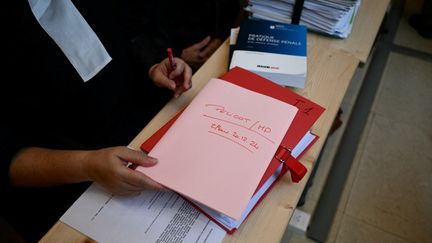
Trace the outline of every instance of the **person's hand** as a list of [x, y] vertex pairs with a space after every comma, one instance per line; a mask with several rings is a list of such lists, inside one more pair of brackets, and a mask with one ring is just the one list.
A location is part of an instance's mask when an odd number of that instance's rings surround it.
[[159, 190], [164, 189], [162, 185], [154, 181], [144, 174], [127, 167], [128, 162], [138, 165], [146, 167], [154, 166], [157, 162], [157, 159], [147, 156], [145, 153], [120, 146], [121, 147], [113, 147], [88, 152], [85, 169], [88, 175], [91, 180], [100, 184], [111, 193], [118, 195], [130, 195], [137, 194], [145, 189], [155, 189]]
[[195, 69], [199, 68], [205, 61], [206, 59], [203, 58], [201, 53], [203, 49], [207, 47], [211, 40], [211, 39], [210, 35], [204, 38], [204, 39], [197, 43], [193, 44], [193, 45], [182, 50], [181, 57], [182, 59]]
[[172, 70], [168, 58], [167, 58], [160, 63], [159, 63], [152, 66], [149, 71], [149, 76], [157, 86], [167, 88], [174, 91], [174, 97], [176, 98], [180, 96], [184, 92], [188, 90], [192, 87], [192, 69], [181, 59], [177, 58], [173, 58], [173, 62], [175, 65], [175, 70]]
[[222, 44], [222, 40], [218, 38], [215, 38], [211, 40], [199, 54], [200, 58], [205, 62], [217, 49]]

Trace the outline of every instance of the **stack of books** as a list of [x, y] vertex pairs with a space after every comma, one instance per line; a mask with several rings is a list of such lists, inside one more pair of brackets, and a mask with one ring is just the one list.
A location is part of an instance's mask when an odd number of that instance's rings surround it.
[[[305, 0], [302, 12], [301, 13], [300, 24], [307, 26], [311, 30], [317, 32], [322, 33], [340, 38], [347, 38], [351, 32], [354, 19], [361, 2], [361, 0]], [[262, 19], [291, 23], [294, 6], [296, 0], [250, 0], [245, 10], [251, 13], [252, 18]]]

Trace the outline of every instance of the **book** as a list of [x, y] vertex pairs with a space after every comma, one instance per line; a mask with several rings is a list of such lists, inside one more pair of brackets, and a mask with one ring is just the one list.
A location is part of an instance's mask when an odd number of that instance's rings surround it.
[[[236, 220], [240, 218], [269, 164], [296, 115], [298, 108], [290, 104], [220, 79], [211, 79], [200, 91], [150, 152], [150, 156], [158, 158], [159, 163], [151, 167], [137, 167], [136, 170], [141, 171], [154, 180], [185, 197], [203, 204]], [[280, 92], [287, 92], [286, 88], [277, 85], [273, 87]]]
[[[270, 164], [257, 187], [253, 196], [249, 202], [240, 219], [236, 220], [209, 208], [195, 201], [189, 200], [193, 205], [229, 233], [233, 233], [238, 226], [242, 223], [259, 201], [261, 201], [277, 180], [288, 171], [290, 171], [293, 182], [297, 182], [303, 177], [307, 170], [298, 160], [301, 156], [319, 137], [309, 132], [313, 124], [323, 112], [323, 108], [311, 101], [287, 89], [288, 92], [274, 92], [274, 86], [278, 86], [257, 75], [240, 68], [234, 68], [220, 78], [224, 80], [238, 85], [273, 97], [295, 105], [300, 109], [296, 116], [288, 131], [285, 135], [280, 147], [291, 149], [291, 153], [285, 153], [285, 166], [281, 166], [281, 162], [273, 156]], [[181, 114], [181, 112], [175, 116], [141, 145], [141, 149], [147, 152], [151, 151], [155, 145]]]
[[264, 20], [246, 19], [240, 26], [235, 44], [231, 45], [232, 50], [232, 54], [229, 67], [230, 69], [236, 66], [246, 69], [264, 77], [280, 85], [299, 88], [304, 88], [305, 86], [307, 71], [307, 30], [304, 26]]

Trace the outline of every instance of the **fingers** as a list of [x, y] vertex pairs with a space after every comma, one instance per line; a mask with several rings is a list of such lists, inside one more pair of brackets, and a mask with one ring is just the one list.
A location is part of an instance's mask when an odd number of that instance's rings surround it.
[[[117, 187], [108, 189], [112, 194], [123, 196], [136, 195], [147, 189], [152, 190], [159, 190], [158, 188], [146, 187], [138, 187], [134, 185], [129, 184], [125, 182], [119, 182], [117, 186]], [[165, 191], [166, 189], [162, 187], [164, 189], [160, 189]]]
[[176, 60], [177, 67], [174, 71], [170, 73], [169, 78], [173, 80], [175, 80], [176, 86], [174, 96], [175, 98], [179, 97], [182, 93], [188, 90], [192, 87], [192, 69], [182, 61], [179, 59]]
[[214, 49], [209, 46], [207, 46], [203, 51], [199, 53], [199, 57], [205, 60], [206, 59], [214, 52]]
[[211, 39], [213, 40], [199, 53], [200, 58], [207, 60], [216, 50], [222, 43], [220, 39], [216, 38], [215, 39]]
[[160, 81], [162, 85], [163, 86], [173, 91], [175, 91], [177, 87], [176, 81], [172, 79], [168, 78], [164, 76], [162, 79], [161, 77], [161, 81]]
[[160, 63], [154, 65], [150, 68], [149, 72], [149, 76], [157, 86], [162, 87], [164, 87], [174, 91], [176, 87], [176, 84], [174, 80], [172, 80], [168, 77], [168, 73], [169, 73], [168, 69], [170, 65], [168, 59], [166, 59]]
[[[144, 189], [153, 189], [160, 190], [164, 189], [161, 185], [142, 173], [134, 170], [127, 167], [122, 166], [118, 171], [118, 177], [120, 178], [120, 182], [119, 186], [125, 191], [136, 192], [142, 191]], [[125, 147], [119, 147], [119, 159], [131, 162], [136, 165], [147, 167], [153, 166], [157, 163], [157, 159], [151, 157], [140, 151], [136, 151]]]
[[185, 67], [185, 69], [183, 73], [183, 81], [184, 79], [183, 85], [185, 89], [186, 90], [190, 89], [192, 86], [192, 71], [191, 66], [190, 68], [187, 64]]
[[161, 87], [162, 86], [174, 91], [174, 97], [176, 98], [180, 96], [184, 92], [191, 88], [192, 82], [191, 83], [192, 73], [192, 69], [183, 60], [178, 58], [174, 58], [173, 61], [176, 66], [175, 70], [170, 70], [170, 65], [168, 59], [166, 59], [160, 63], [152, 66], [149, 71], [149, 75], [156, 85]]
[[89, 153], [87, 165], [82, 169], [87, 171], [89, 180], [96, 182], [101, 185], [112, 193], [118, 195], [126, 195], [135, 194], [145, 189], [165, 190], [162, 186], [144, 174], [127, 167], [125, 162], [130, 162], [136, 165], [148, 167], [156, 165], [157, 159], [147, 156], [143, 151], [136, 151], [122, 146], [92, 151], [92, 153]]
[[147, 167], [153, 166], [158, 163], [157, 159], [146, 155], [145, 153], [141, 151], [137, 151], [130, 149], [126, 147], [120, 147], [120, 151], [118, 155], [121, 160], [133, 163], [133, 164], [142, 166]]
[[123, 196], [131, 195], [135, 195], [138, 194], [144, 190], [142, 188], [138, 188], [135, 186], [133, 186], [125, 182], [119, 182], [116, 188], [106, 188], [113, 194]]
[[124, 182], [125, 182], [133, 188], [137, 190], [150, 189], [163, 190], [164, 188], [163, 186], [150, 178], [143, 173], [141, 172], [126, 168], [122, 171], [122, 175], [121, 175]]
[[176, 69], [171, 72], [168, 77], [169, 79], [173, 80], [177, 77], [181, 76], [187, 65], [186, 66], [185, 62], [178, 58], [174, 58], [173, 61], [175, 63], [176, 67]]
[[203, 48], [207, 46], [211, 39], [210, 36], [205, 37], [202, 41], [201, 41], [193, 45], [193, 48], [197, 50], [201, 50]]

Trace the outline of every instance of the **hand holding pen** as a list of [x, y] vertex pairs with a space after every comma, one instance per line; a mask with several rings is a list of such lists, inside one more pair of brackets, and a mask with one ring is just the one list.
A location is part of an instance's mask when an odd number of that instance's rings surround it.
[[160, 63], [154, 65], [150, 68], [149, 73], [150, 78], [152, 79], [157, 86], [165, 87], [174, 91], [174, 97], [176, 98], [180, 96], [184, 92], [188, 90], [192, 87], [192, 80], [191, 82], [192, 74], [192, 69], [181, 59], [173, 57], [172, 51], [169, 47], [167, 50], [168, 57]]
[[168, 59], [172, 70], [173, 72], [176, 68], [176, 64], [173, 62], [174, 56], [173, 58], [173, 53], [171, 48], [167, 48], [167, 53]]

